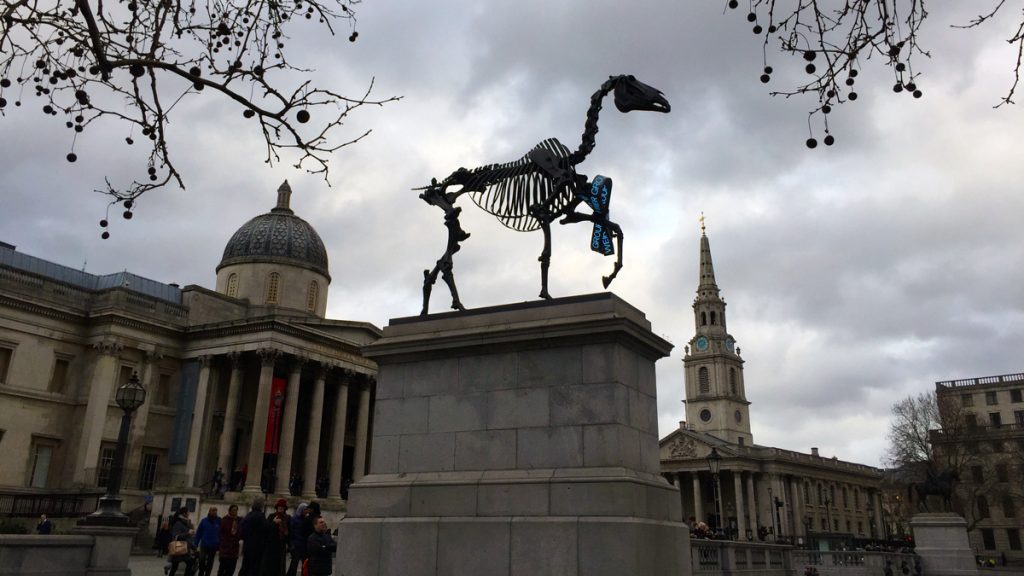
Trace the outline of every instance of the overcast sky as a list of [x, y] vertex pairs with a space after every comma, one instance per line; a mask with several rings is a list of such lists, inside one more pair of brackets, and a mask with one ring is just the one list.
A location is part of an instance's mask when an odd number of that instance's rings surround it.
[[[1012, 81], [1012, 20], [995, 21], [980, 31], [951, 31], [972, 14], [935, 7], [921, 38], [933, 59], [920, 59], [922, 100], [891, 93], [891, 81], [874, 60], [864, 64], [858, 100], [834, 112], [835, 147], [806, 149], [808, 100], [772, 98], [759, 80], [762, 48], [739, 11], [723, 15], [722, 2], [572, 0], [462, 1], [366, 0], [359, 8], [359, 41], [301, 36], [310, 49], [300, 59], [325, 86], [357, 95], [374, 76], [377, 96], [402, 95], [401, 102], [358, 112], [350, 121], [348, 135], [373, 127], [373, 135], [333, 158], [330, 186], [283, 163], [265, 165], [260, 135], [235, 107], [205, 94], [182, 102], [168, 137], [188, 190], [169, 189], [144, 197], [130, 223], [114, 216], [111, 240], [99, 238], [106, 198], [92, 192], [108, 174], [117, 183], [139, 172], [121, 157], [126, 128], [90, 129], [79, 138], [76, 165], [63, 161], [71, 142], [63, 120], [31, 111], [0, 118], [0, 238], [27, 253], [95, 273], [128, 270], [161, 281], [212, 287], [223, 246], [242, 223], [273, 206], [280, 181], [291, 181], [294, 210], [317, 228], [328, 248], [332, 276], [327, 315], [385, 325], [390, 318], [416, 315], [420, 309], [422, 274], [445, 250], [442, 214], [410, 190], [459, 168], [517, 159], [544, 138], [556, 137], [572, 148], [578, 144], [590, 96], [609, 75], [628, 73], [665, 92], [672, 114], [618, 113], [606, 100], [595, 151], [578, 170], [614, 178], [613, 217], [625, 230], [625, 266], [611, 290], [646, 313], [658, 333], [677, 345], [671, 357], [658, 361], [660, 432], [667, 435], [684, 417], [681, 355], [694, 330], [691, 306], [698, 280], [699, 216], [703, 210], [731, 333], [742, 349], [754, 442], [880, 465], [891, 403], [907, 395], [933, 389], [935, 381], [1024, 371], [1024, 169], [1021, 107], [993, 108]], [[462, 224], [472, 235], [455, 259], [462, 303], [470, 308], [536, 299], [542, 236], [509, 231], [466, 201]], [[588, 251], [589, 226], [575, 225], [555, 230], [550, 290], [555, 297], [597, 292], [613, 261]], [[803, 75], [803, 62], [769, 53], [777, 84]], [[445, 311], [450, 300], [439, 283], [431, 310]]]

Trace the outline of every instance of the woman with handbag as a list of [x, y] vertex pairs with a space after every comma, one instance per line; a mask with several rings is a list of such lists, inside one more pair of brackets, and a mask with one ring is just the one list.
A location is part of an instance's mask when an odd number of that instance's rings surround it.
[[190, 546], [190, 542], [194, 532], [188, 517], [189, 513], [187, 507], [183, 507], [170, 519], [172, 540], [168, 548], [168, 555], [170, 559], [170, 565], [169, 576], [175, 576], [179, 564], [183, 562], [185, 566], [184, 576], [192, 576], [195, 563]]

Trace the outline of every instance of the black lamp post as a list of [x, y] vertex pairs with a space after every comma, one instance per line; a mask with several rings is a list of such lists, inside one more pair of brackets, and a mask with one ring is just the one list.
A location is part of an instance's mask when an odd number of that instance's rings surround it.
[[115, 400], [117, 404], [123, 411], [122, 419], [105, 495], [99, 499], [98, 509], [82, 521], [83, 524], [123, 526], [129, 524], [129, 519], [121, 510], [121, 499], [119, 495], [123, 477], [128, 437], [130, 430], [131, 416], [134, 411], [144, 404], [146, 397], [146, 390], [141, 384], [137, 373], [133, 373], [126, 384], [119, 387], [115, 393]]
[[714, 446], [706, 459], [709, 469], [712, 474], [714, 483], [713, 485], [716, 514], [716, 521], [715, 532], [721, 531], [721, 521], [722, 515], [720, 497], [720, 479], [719, 475], [720, 471], [722, 458]]

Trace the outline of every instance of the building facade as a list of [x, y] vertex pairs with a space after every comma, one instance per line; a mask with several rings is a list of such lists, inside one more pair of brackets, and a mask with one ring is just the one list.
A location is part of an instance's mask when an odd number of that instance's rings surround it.
[[315, 229], [290, 209], [291, 190], [286, 181], [280, 188], [275, 208], [245, 223], [229, 240], [217, 270], [216, 291], [192, 284], [183, 288], [127, 273], [93, 275], [22, 253], [10, 244], [0, 244], [0, 450], [6, 457], [0, 469], [0, 492], [30, 494], [67, 493], [104, 487], [109, 478], [122, 412], [113, 402], [115, 390], [136, 374], [147, 391], [146, 402], [132, 417], [123, 493], [128, 507], [139, 505], [153, 490], [200, 487], [209, 492], [214, 472], [220, 468], [227, 483], [234, 477], [241, 492], [288, 494], [290, 479], [301, 480], [301, 494], [313, 495], [318, 483], [331, 499], [340, 499], [347, 482], [359, 478], [366, 469], [376, 364], [360, 355], [360, 348], [380, 337], [380, 329], [368, 323], [324, 318], [330, 277], [326, 250]]
[[978, 556], [1000, 562], [1003, 558], [1014, 564], [1024, 563], [1021, 534], [1024, 529], [1024, 373], [936, 382], [935, 389], [942, 429], [931, 432], [932, 445], [937, 461], [949, 461], [953, 455], [959, 469], [953, 502], [955, 510], [968, 520], [970, 543]]
[[[880, 491], [881, 473], [880, 469], [821, 456], [815, 447], [809, 454], [755, 444], [750, 428], [750, 403], [747, 399], [741, 350], [727, 329], [726, 308], [716, 281], [708, 236], [701, 231], [697, 294], [693, 304], [695, 332], [685, 349], [684, 366], [686, 421], [660, 441], [661, 472], [680, 489], [685, 517], [731, 533], [737, 539], [800, 542], [829, 539], [838, 535], [863, 539], [884, 539]], [[712, 475], [707, 458], [713, 449], [721, 457], [718, 475]]]

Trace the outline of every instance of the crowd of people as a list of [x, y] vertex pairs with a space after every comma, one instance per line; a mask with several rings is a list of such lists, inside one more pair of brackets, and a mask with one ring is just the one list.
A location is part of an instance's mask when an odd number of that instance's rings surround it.
[[272, 513], [265, 513], [265, 500], [258, 496], [252, 503], [251, 510], [244, 518], [238, 517], [238, 506], [230, 505], [226, 516], [219, 516], [217, 507], [211, 507], [197, 525], [192, 524], [187, 507], [182, 507], [162, 525], [155, 538], [154, 546], [159, 556], [168, 555], [164, 571], [169, 576], [176, 576], [181, 566], [185, 576], [212, 576], [215, 562], [217, 566], [216, 576], [234, 576], [241, 560], [238, 576], [326, 576], [332, 574], [333, 563], [332, 558], [336, 545], [317, 501], [299, 504], [292, 514], [288, 514], [288, 503], [284, 498], [276, 500]]

